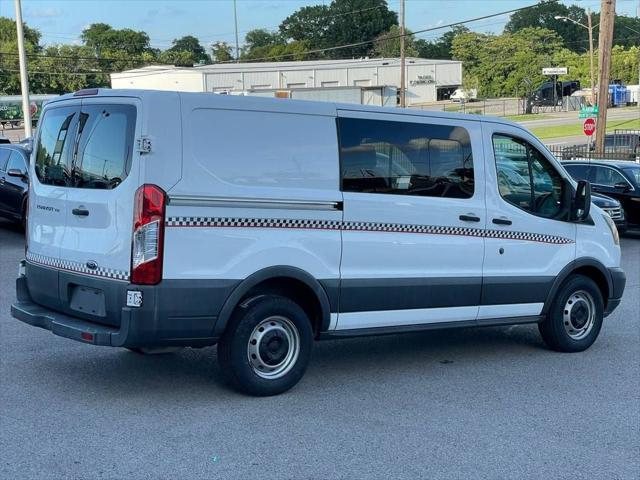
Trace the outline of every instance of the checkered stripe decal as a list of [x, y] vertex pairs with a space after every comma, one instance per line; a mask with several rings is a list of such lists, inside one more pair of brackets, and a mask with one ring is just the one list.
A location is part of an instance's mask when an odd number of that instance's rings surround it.
[[94, 270], [87, 268], [86, 265], [76, 262], [54, 258], [38, 254], [27, 252], [26, 259], [31, 263], [82, 274], [113, 279], [128, 281], [129, 279], [129, 272], [99, 267]]
[[255, 219], [241, 218], [219, 217], [168, 217], [166, 224], [167, 227], [220, 227], [243, 228], [277, 228], [300, 229], [308, 229], [341, 230], [341, 221], [297, 219]]
[[524, 232], [520, 232], [461, 227], [402, 224], [366, 222], [348, 222], [329, 220], [281, 219], [267, 219], [220, 217], [168, 217], [166, 227], [252, 228], [308, 229], [381, 232], [466, 236], [511, 239], [554, 244], [567, 244], [574, 243], [573, 240], [564, 237]]

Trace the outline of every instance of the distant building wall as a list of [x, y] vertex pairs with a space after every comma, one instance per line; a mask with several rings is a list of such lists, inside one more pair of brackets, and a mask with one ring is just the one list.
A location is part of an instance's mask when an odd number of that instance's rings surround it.
[[[384, 86], [398, 87], [400, 83], [399, 59], [364, 59], [362, 60], [315, 61], [291, 62], [220, 64], [184, 69], [173, 69], [159, 66], [140, 69], [112, 75], [112, 87], [117, 88], [146, 88], [166, 90], [219, 92], [240, 92], [252, 90], [351, 87], [371, 87]], [[439, 89], [450, 89], [462, 85], [462, 62], [419, 59], [409, 58], [406, 63], [407, 99], [408, 105], [437, 101]]]

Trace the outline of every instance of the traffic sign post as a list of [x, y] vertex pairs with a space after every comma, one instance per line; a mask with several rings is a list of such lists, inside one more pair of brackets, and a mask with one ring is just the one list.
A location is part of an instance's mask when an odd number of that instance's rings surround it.
[[594, 118], [588, 118], [584, 121], [583, 126], [583, 131], [585, 135], [590, 137], [595, 133], [596, 127], [596, 122]]
[[[588, 150], [591, 150], [591, 145], [594, 134], [596, 130], [596, 120], [591, 117], [590, 118], [586, 118], [583, 124], [583, 133], [587, 136], [588, 140], [587, 147], [588, 145]], [[597, 105], [595, 108], [597, 112]]]

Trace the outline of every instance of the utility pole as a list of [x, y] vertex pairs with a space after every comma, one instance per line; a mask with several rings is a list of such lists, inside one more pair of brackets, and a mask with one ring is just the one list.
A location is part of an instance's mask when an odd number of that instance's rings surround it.
[[240, 55], [239, 50], [238, 24], [237, 17], [237, 1], [233, 0], [234, 19], [235, 27], [235, 41], [236, 59], [236, 63], [239, 63], [239, 59]]
[[592, 15], [590, 7], [587, 11], [589, 39], [590, 59], [590, 72], [591, 94], [591, 100], [592, 104], [596, 105], [595, 87], [594, 64], [593, 38]]
[[615, 0], [601, 0], [600, 23], [599, 48], [599, 69], [600, 73], [598, 99], [598, 114], [596, 128], [596, 138], [595, 149], [597, 153], [604, 153], [604, 141], [606, 130], [608, 100], [610, 71], [611, 65], [611, 56], [615, 15]]
[[402, 108], [406, 107], [405, 74], [405, 0], [400, 0], [400, 66], [401, 70], [400, 75], [400, 105]]
[[21, 0], [15, 0], [15, 10], [18, 48], [20, 68], [20, 75], [22, 99], [22, 105], [25, 134], [26, 138], [32, 137], [32, 128], [29, 95], [29, 89], [26, 58], [24, 43], [24, 37], [21, 4]]

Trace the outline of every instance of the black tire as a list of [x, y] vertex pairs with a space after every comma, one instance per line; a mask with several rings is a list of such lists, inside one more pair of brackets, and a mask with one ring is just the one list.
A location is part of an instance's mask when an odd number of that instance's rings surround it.
[[[268, 396], [280, 394], [294, 387], [305, 373], [311, 356], [314, 335], [310, 321], [303, 309], [291, 299], [275, 295], [264, 295], [243, 302], [235, 311], [218, 345], [218, 359], [222, 373], [230, 385], [244, 393], [256, 396]], [[268, 367], [272, 365], [284, 369], [281, 373], [262, 370], [257, 371], [264, 366]], [[288, 334], [282, 326], [295, 329]], [[277, 350], [273, 352], [268, 349], [277, 344]], [[255, 350], [259, 357], [250, 352], [250, 347]], [[272, 378], [265, 378], [264, 375], [276, 375]], [[287, 359], [291, 352], [291, 361]], [[297, 357], [292, 353], [297, 350]], [[249, 359], [250, 353], [254, 360]], [[267, 330], [260, 326], [265, 325]], [[261, 353], [265, 356], [264, 362]], [[272, 354], [277, 356], [271, 359]]]
[[[551, 349], [562, 352], [577, 352], [584, 351], [592, 345], [598, 336], [602, 326], [604, 315], [604, 304], [602, 294], [596, 283], [586, 276], [575, 274], [568, 277], [558, 291], [545, 320], [537, 326], [544, 341]], [[593, 314], [592, 321], [589, 320], [591, 311]], [[586, 309], [587, 313], [581, 315]], [[583, 320], [586, 324], [582, 325]], [[590, 323], [591, 327], [587, 328]]]

